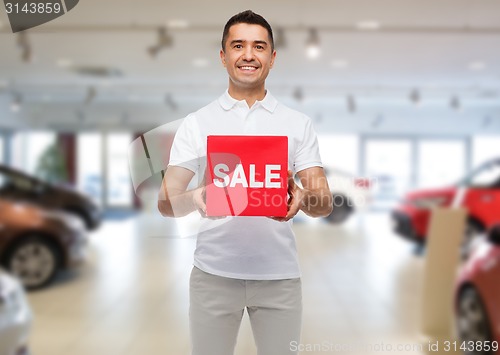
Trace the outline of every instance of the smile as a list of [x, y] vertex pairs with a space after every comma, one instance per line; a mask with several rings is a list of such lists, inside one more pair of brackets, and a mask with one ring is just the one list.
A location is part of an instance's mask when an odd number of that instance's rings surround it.
[[258, 69], [257, 67], [251, 66], [241, 66], [239, 67], [238, 68], [245, 71], [254, 71]]

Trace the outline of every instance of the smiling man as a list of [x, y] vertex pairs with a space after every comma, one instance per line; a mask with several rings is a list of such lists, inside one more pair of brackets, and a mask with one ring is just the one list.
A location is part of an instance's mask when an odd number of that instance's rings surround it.
[[[301, 210], [313, 217], [326, 216], [332, 211], [332, 198], [322, 166], [315, 132], [308, 117], [279, 103], [265, 87], [265, 81], [275, 61], [276, 55], [271, 27], [263, 17], [248, 10], [232, 17], [224, 27], [220, 58], [229, 75], [229, 89], [217, 100], [196, 112], [187, 116], [177, 131], [171, 151], [170, 160], [159, 196], [158, 207], [163, 216], [178, 217], [197, 211], [206, 218], [205, 185], [189, 190], [188, 186], [196, 172], [202, 176], [206, 166], [207, 135], [260, 135], [288, 137], [289, 198], [287, 216], [279, 218], [253, 217], [228, 217], [222, 220], [205, 218], [198, 236], [190, 282], [190, 325], [193, 355], [233, 355], [242, 316], [247, 309], [259, 355], [281, 355], [297, 353], [291, 345], [299, 342], [300, 338], [302, 308], [300, 271], [291, 219]], [[301, 189], [293, 182], [295, 173], [302, 183]]]

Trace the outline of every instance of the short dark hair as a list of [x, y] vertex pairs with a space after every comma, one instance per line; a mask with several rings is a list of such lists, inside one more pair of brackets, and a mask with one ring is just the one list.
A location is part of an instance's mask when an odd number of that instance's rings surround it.
[[223, 33], [221, 44], [222, 46], [222, 50], [225, 51], [225, 43], [227, 39], [231, 26], [241, 23], [243, 23], [255, 25], [259, 25], [263, 27], [267, 30], [271, 46], [271, 50], [274, 51], [274, 42], [272, 29], [270, 25], [265, 18], [258, 14], [257, 14], [250, 10], [247, 10], [242, 12], [235, 15], [229, 19], [224, 28]]

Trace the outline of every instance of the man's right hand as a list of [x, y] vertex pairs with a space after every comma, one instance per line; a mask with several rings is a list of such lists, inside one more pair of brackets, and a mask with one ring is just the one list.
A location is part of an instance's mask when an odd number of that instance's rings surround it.
[[193, 191], [192, 201], [195, 208], [200, 214], [202, 217], [206, 218], [206, 191], [205, 186], [202, 186]]

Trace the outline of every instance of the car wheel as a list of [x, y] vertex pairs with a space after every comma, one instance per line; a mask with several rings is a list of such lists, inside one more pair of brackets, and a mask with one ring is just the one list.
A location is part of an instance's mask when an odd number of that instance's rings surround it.
[[342, 223], [348, 219], [353, 212], [353, 208], [351, 203], [347, 196], [337, 194], [333, 194], [333, 210], [331, 214], [326, 219], [331, 223], [338, 224]]
[[[483, 303], [476, 289], [472, 287], [468, 287], [461, 292], [458, 301], [457, 324], [457, 328], [460, 339], [460, 341], [465, 342], [473, 341], [474, 343], [479, 342], [483, 343], [491, 340], [491, 330], [487, 314]], [[473, 352], [466, 352], [466, 354], [476, 355], [483, 354], [490, 354], [490, 352], [482, 351], [477, 351]]]
[[36, 289], [47, 285], [53, 280], [60, 264], [60, 254], [56, 247], [46, 238], [41, 236], [33, 235], [22, 239], [14, 245], [8, 252], [6, 259], [6, 265], [7, 269], [19, 278], [26, 289]]

